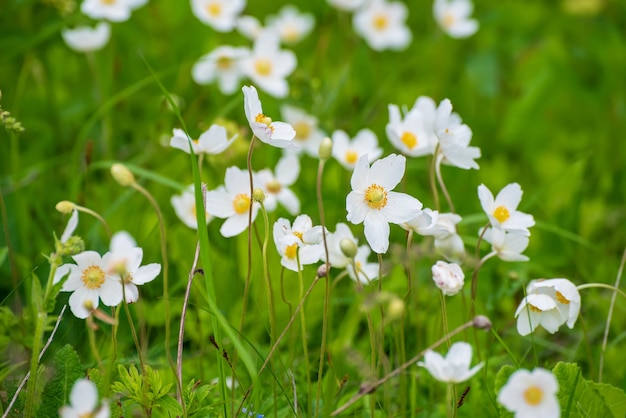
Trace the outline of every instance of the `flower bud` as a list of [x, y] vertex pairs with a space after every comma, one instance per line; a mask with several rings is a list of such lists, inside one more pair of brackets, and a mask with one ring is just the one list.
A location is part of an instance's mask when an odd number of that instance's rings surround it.
[[358, 250], [357, 246], [354, 241], [348, 238], [343, 238], [340, 242], [340, 249], [343, 254], [344, 255], [348, 258], [353, 259], [357, 254]]
[[261, 203], [263, 203], [266, 197], [264, 191], [260, 188], [256, 188], [253, 190], [253, 194], [252, 196], [254, 201]]
[[75, 208], [75, 204], [69, 201], [65, 200], [58, 202], [55, 207], [55, 209], [61, 213], [66, 214], [68, 214], [72, 212]]
[[116, 163], [111, 166], [111, 173], [113, 177], [120, 185], [125, 186], [129, 186], [135, 182], [134, 176], [130, 170], [124, 165], [119, 163]]
[[328, 272], [326, 264], [323, 264], [319, 266], [317, 270], [317, 277], [322, 278], [327, 276]]
[[322, 161], [325, 161], [331, 158], [332, 154], [332, 150], [333, 144], [332, 140], [328, 137], [325, 137], [320, 144], [319, 151], [319, 156]]
[[454, 263], [447, 263], [439, 260], [432, 268], [433, 280], [439, 289], [440, 288], [445, 295], [450, 296], [457, 294], [462, 289], [464, 282], [464, 273], [458, 264]]
[[488, 330], [491, 329], [492, 324], [488, 317], [481, 315], [477, 315], [473, 320], [473, 326], [476, 328]]
[[57, 241], [56, 246], [56, 253], [61, 256], [72, 256], [80, 253], [85, 250], [85, 246], [84, 242], [81, 237], [77, 236], [71, 236], [64, 242]]

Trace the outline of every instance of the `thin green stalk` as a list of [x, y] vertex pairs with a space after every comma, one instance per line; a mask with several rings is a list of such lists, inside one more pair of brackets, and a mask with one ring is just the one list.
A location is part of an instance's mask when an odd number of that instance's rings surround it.
[[[301, 332], [303, 352], [306, 382], [307, 386], [307, 399], [310, 399], [311, 395], [311, 381], [310, 368], [308, 367], [309, 357], [306, 332], [306, 317], [305, 310], [301, 308], [300, 313]], [[304, 284], [301, 265], [300, 266], [299, 251], [296, 253], [298, 270], [299, 288], [299, 297], [302, 302], [305, 296], [304, 289]], [[307, 416], [311, 416], [311, 410], [310, 412], [311, 403], [307, 402]]]
[[587, 283], [589, 284], [585, 284], [577, 286], [577, 290], [582, 290], [592, 288], [600, 288], [612, 290], [614, 292], [626, 298], [626, 293], [616, 287], [607, 284], [599, 283]]
[[253, 197], [253, 186], [252, 157], [253, 150], [256, 138], [253, 134], [250, 143], [247, 156], [247, 167], [249, 176], [250, 190], [250, 204], [248, 214], [248, 246], [247, 248], [248, 254], [246, 279], [245, 283], [243, 301], [242, 312], [239, 331], [242, 333], [245, 320], [251, 276], [252, 268], [252, 229]]
[[491, 252], [481, 259], [479, 259], [480, 249], [480, 245], [484, 236], [490, 224], [489, 221], [483, 228], [479, 236], [476, 246], [475, 255], [475, 259], [477, 260], [477, 264], [474, 270], [472, 277], [471, 291], [471, 295], [470, 316], [474, 316], [475, 312], [475, 303], [477, 291], [478, 272], [480, 268], [485, 261], [490, 258], [496, 254], [495, 252]]
[[437, 156], [439, 149], [439, 145], [437, 145], [432, 158], [430, 171], [429, 176], [429, 180], [431, 191], [433, 195], [433, 198], [435, 210], [440, 211], [440, 202], [439, 195], [436, 183], [436, 166]]
[[96, 341], [95, 332], [95, 328], [97, 327], [93, 321], [93, 317], [89, 316], [86, 321], [88, 337], [90, 349], [95, 359], [101, 373], [103, 370], [103, 366], [102, 361]]
[[[441, 305], [442, 317], [442, 323], [444, 335], [448, 335], [448, 325], [447, 310], [445, 296], [443, 292], [439, 292], [440, 296]], [[451, 344], [451, 342], [449, 338], [447, 341], [447, 345], [448, 349], [450, 348]]]
[[450, 211], [455, 214], [455, 209], [450, 196], [443, 180], [441, 173], [441, 162], [443, 158], [441, 155], [436, 158], [435, 171], [438, 182], [449, 206]]

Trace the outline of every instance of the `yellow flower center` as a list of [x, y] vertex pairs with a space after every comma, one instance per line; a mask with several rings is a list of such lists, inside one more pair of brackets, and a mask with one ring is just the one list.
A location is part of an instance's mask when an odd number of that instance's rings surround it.
[[273, 132], [273, 127], [271, 126], [272, 120], [271, 118], [261, 113], [260, 113], [255, 117], [255, 121], [258, 123], [262, 123], [269, 127]]
[[531, 304], [529, 304], [529, 307], [531, 311], [536, 312], [542, 312], [544, 311], [535, 306]]
[[288, 246], [285, 250], [285, 256], [290, 259], [292, 259], [296, 258], [298, 246], [297, 243], [295, 243], [293, 244]]
[[402, 134], [401, 138], [401, 142], [405, 144], [408, 148], [410, 150], [414, 148], [418, 143], [418, 139], [413, 133], [406, 131]]
[[524, 391], [524, 398], [529, 405], [534, 406], [540, 404], [543, 398], [543, 392], [541, 388], [537, 386], [531, 386]]
[[249, 211], [250, 206], [251, 202], [249, 195], [243, 194], [237, 194], [233, 200], [233, 207], [236, 213], [239, 214], [243, 214]]
[[567, 299], [563, 294], [558, 291], [556, 291], [556, 297], [557, 301], [563, 304], [570, 304], [570, 300]]
[[502, 223], [506, 221], [510, 217], [510, 213], [508, 209], [504, 206], [499, 206], [494, 210], [493, 215], [499, 223]]
[[298, 40], [300, 36], [300, 32], [297, 27], [296, 27], [292, 25], [286, 27], [283, 31], [283, 39], [288, 43], [292, 43], [298, 41]]
[[347, 163], [352, 165], [357, 163], [358, 157], [359, 157], [357, 152], [352, 150], [348, 150], [345, 154], [345, 160]]
[[262, 58], [257, 58], [255, 62], [254, 66], [257, 73], [262, 76], [267, 76], [271, 74], [272, 70], [272, 64], [270, 60]]
[[386, 29], [389, 25], [389, 21], [387, 15], [383, 14], [377, 14], [373, 19], [372, 21], [373, 27], [377, 30], [381, 31]]
[[443, 17], [442, 21], [442, 25], [446, 28], [449, 28], [454, 25], [454, 24], [456, 20], [455, 16], [451, 13], [446, 13]]
[[269, 193], [276, 194], [280, 192], [282, 188], [282, 186], [277, 180], [273, 179], [266, 184], [266, 188]]
[[100, 267], [92, 265], [88, 267], [82, 272], [81, 279], [83, 281], [85, 288], [92, 290], [97, 289], [101, 287], [105, 280], [105, 273]]
[[216, 61], [216, 65], [219, 70], [225, 71], [231, 69], [233, 66], [233, 61], [230, 57], [224, 56], [220, 56]]
[[292, 233], [302, 241], [303, 239], [303, 233], [299, 231], [293, 231]]
[[370, 208], [379, 210], [387, 205], [387, 193], [385, 189], [381, 186], [376, 184], [371, 184], [373, 185], [369, 186], [365, 193], [365, 200]]
[[213, 17], [217, 17], [221, 15], [222, 9], [222, 5], [217, 2], [211, 2], [206, 5], [206, 10], [209, 15]]
[[100, 0], [102, 4], [107, 5], [111, 5], [115, 4], [117, 0]]
[[310, 124], [304, 121], [299, 121], [293, 125], [294, 129], [296, 132], [295, 140], [304, 140], [308, 138], [310, 136], [312, 128]]

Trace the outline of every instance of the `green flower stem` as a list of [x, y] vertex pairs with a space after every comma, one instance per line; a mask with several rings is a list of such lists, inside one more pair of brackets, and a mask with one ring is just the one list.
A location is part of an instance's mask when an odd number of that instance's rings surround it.
[[318, 376], [315, 406], [315, 417], [317, 417], [321, 408], [320, 407], [321, 390], [323, 381], [322, 377], [323, 375], [324, 363], [326, 348], [326, 343], [328, 327], [330, 292], [330, 272], [329, 255], [327, 241], [322, 194], [322, 179], [325, 160], [321, 159], [318, 164], [317, 180], [316, 185], [318, 208], [322, 230], [322, 235], [325, 258], [325, 281], [324, 310], [322, 320], [322, 332], [320, 350], [320, 357], [318, 371]]
[[[440, 293], [441, 308], [442, 314], [442, 323], [444, 335], [448, 335], [448, 325], [447, 310], [445, 296], [444, 294], [441, 290]], [[447, 345], [448, 349], [450, 348], [451, 344], [451, 342], [449, 338], [447, 341]]]
[[620, 295], [626, 298], [626, 293], [616, 287], [607, 284], [599, 283], [588, 283], [590, 284], [585, 284], [577, 286], [577, 290], [582, 290], [592, 288], [600, 288], [607, 289], [611, 290]]
[[74, 203], [74, 208], [79, 211], [90, 215], [97, 219], [103, 226], [109, 238], [112, 236], [111, 231], [106, 221], [101, 215], [94, 211], [88, 208], [75, 204]]
[[91, 352], [95, 359], [99, 369], [102, 374], [103, 369], [102, 360], [99, 351], [97, 343], [96, 344], [95, 330], [97, 326], [93, 321], [93, 317], [89, 316], [86, 320], [86, 323], [89, 343]]
[[474, 316], [475, 312], [475, 301], [477, 292], [477, 288], [478, 272], [483, 263], [489, 258], [495, 255], [497, 253], [493, 252], [479, 260], [479, 253], [480, 245], [485, 234], [487, 230], [490, 225], [489, 221], [482, 229], [477, 242], [476, 246], [475, 255], [475, 259], [478, 260], [472, 276], [471, 293], [471, 297], [470, 316]]
[[123, 292], [123, 301], [122, 301], [129, 325], [133, 339], [137, 352], [139, 359], [142, 375], [144, 372], [144, 367], [145, 363], [143, 357], [143, 351], [140, 345], [136, 331], [128, 305], [126, 301], [126, 297], [125, 293], [124, 286], [122, 286]]
[[[306, 318], [305, 309], [300, 309], [300, 318], [301, 330], [302, 344], [304, 360], [304, 365], [308, 364], [309, 358], [306, 331]], [[300, 266], [299, 251], [296, 253], [298, 270], [299, 288], [299, 296], [302, 305], [305, 298], [304, 288], [304, 284], [301, 265]], [[305, 376], [306, 376], [307, 392], [306, 396], [309, 398], [311, 394], [311, 380], [310, 369], [307, 365]], [[311, 416], [310, 405], [309, 401], [307, 408], [307, 416]], [[317, 282], [317, 278], [314, 282]]]
[[440, 211], [440, 204], [439, 195], [436, 183], [436, 169], [437, 157], [439, 149], [439, 144], [437, 144], [432, 158], [430, 171], [429, 176], [429, 180], [431, 191], [433, 195], [433, 198], [435, 210]]
[[267, 250], [270, 231], [269, 230], [269, 221], [266, 209], [261, 202], [261, 212], [262, 210], [265, 226], [265, 234], [263, 242], [262, 250], [263, 266], [264, 280], [266, 287], [266, 294], [269, 312], [270, 332], [270, 344], [274, 343], [276, 336], [276, 323], [272, 287], [269, 272], [269, 268], [267, 260]]
[[[411, 295], [412, 289], [412, 281], [411, 262], [410, 264], [411, 256], [411, 247], [413, 235], [413, 231], [412, 229], [407, 232], [406, 256], [406, 264], [405, 269], [407, 277], [407, 292], [404, 298], [405, 302], [408, 302]], [[417, 297], [416, 300], [417, 302]]]
[[239, 332], [242, 333], [246, 315], [252, 267], [252, 226], [253, 198], [253, 175], [251, 161], [252, 163], [252, 155], [256, 137], [257, 136], [253, 135], [250, 142], [247, 157], [247, 164], [250, 186], [250, 205], [248, 215], [248, 257], [246, 279], [244, 290], [241, 319]]

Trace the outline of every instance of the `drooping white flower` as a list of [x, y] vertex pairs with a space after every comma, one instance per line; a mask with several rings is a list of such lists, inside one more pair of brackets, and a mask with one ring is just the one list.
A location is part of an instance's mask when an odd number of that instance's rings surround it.
[[276, 16], [269, 16], [267, 19], [267, 27], [277, 32], [284, 44], [294, 44], [300, 41], [311, 32], [315, 24], [315, 20], [313, 15], [309, 13], [300, 13], [298, 9], [291, 5], [285, 5]]
[[447, 260], [459, 263], [462, 259], [465, 253], [463, 241], [457, 232], [456, 225], [463, 219], [458, 214], [448, 213], [441, 213], [425, 208], [419, 216], [401, 225], [405, 229], [414, 231], [423, 236], [434, 236], [434, 247], [440, 255], [444, 256]]
[[523, 233], [516, 231], [512, 231], [508, 232], [498, 228], [490, 228], [483, 234], [483, 239], [492, 245], [492, 253], [487, 256], [491, 256], [491, 254], [496, 255], [503, 261], [527, 261], [530, 259], [527, 256], [522, 254], [529, 244], [529, 237]]
[[427, 351], [424, 356], [424, 362], [417, 362], [418, 366], [426, 368], [431, 375], [436, 379], [442, 382], [449, 383], [460, 383], [469, 379], [483, 367], [483, 362], [470, 369], [472, 353], [472, 346], [465, 342], [455, 342], [450, 348], [445, 358], [440, 354], [431, 350]]
[[234, 28], [238, 17], [246, 4], [246, 0], [191, 0], [192, 11], [199, 20], [205, 24], [220, 32], [229, 32]]
[[518, 333], [523, 336], [530, 334], [540, 325], [550, 333], [555, 333], [562, 324], [566, 323], [569, 328], [573, 328], [579, 314], [581, 302], [580, 295], [576, 286], [569, 280], [561, 278], [547, 280], [541, 279], [531, 281], [527, 287], [527, 295], [522, 301], [515, 314]]
[[348, 11], [354, 11], [360, 8], [365, 2], [365, 0], [328, 0], [329, 4], [341, 10]]
[[326, 136], [319, 127], [317, 118], [307, 113], [303, 110], [289, 105], [283, 105], [281, 108], [281, 114], [286, 123], [290, 124], [294, 129], [296, 133], [293, 141], [300, 147], [298, 151], [302, 150], [312, 157], [319, 158], [319, 149], [322, 139]]
[[264, 30], [256, 37], [251, 54], [241, 60], [241, 68], [245, 75], [251, 79], [253, 83], [266, 92], [274, 97], [281, 98], [285, 97], [289, 91], [289, 86], [286, 79], [295, 69], [297, 64], [297, 60], [295, 55], [292, 51], [280, 49], [280, 39], [277, 33], [272, 30]]
[[400, 2], [389, 2], [385, 0], [372, 0], [354, 14], [353, 19], [353, 24], [356, 32], [363, 37], [371, 48], [377, 51], [388, 49], [397, 50], [405, 49], [411, 41], [412, 35], [405, 23], [408, 13], [406, 5]]
[[435, 19], [442, 29], [450, 36], [454, 38], [465, 38], [474, 34], [478, 29], [479, 25], [476, 20], [469, 18], [473, 10], [473, 3], [469, 0], [435, 0], [433, 7], [433, 12]]
[[107, 253], [103, 256], [94, 251], [86, 251], [72, 256], [76, 264], [65, 264], [59, 267], [53, 279], [54, 284], [58, 282], [69, 273], [67, 280], [62, 284], [61, 292], [73, 292], [69, 299], [70, 309], [75, 316], [82, 319], [87, 318], [92, 310], [98, 307], [100, 299], [106, 306], [116, 306], [120, 304], [123, 298], [119, 275], [114, 272], [109, 272], [107, 268], [111, 254]]
[[386, 132], [391, 144], [404, 154], [410, 156], [415, 157], [432, 154], [437, 143], [437, 139], [433, 129], [433, 120], [429, 121], [425, 115], [416, 108], [412, 109], [403, 117], [398, 106], [390, 104], [388, 108], [389, 112], [389, 122], [386, 126]]
[[78, 52], [90, 52], [98, 50], [104, 47], [108, 42], [110, 38], [110, 25], [106, 22], [99, 22], [94, 28], [87, 26], [82, 26], [71, 29], [62, 29], [62, 36], [66, 44], [72, 49]]
[[248, 227], [250, 205], [252, 205], [252, 222], [254, 222], [258, 212], [258, 203], [253, 202], [250, 192], [250, 188], [249, 173], [236, 167], [230, 167], [226, 170], [224, 186], [206, 193], [206, 210], [214, 216], [220, 218], [226, 218], [220, 229], [220, 233], [225, 237], [230, 237], [238, 235]]
[[433, 280], [439, 289], [447, 296], [452, 296], [461, 291], [464, 284], [464, 274], [460, 266], [455, 263], [448, 263], [441, 261], [437, 261], [437, 263], [432, 266], [432, 270]]
[[133, 2], [129, 0], [84, 0], [81, 4], [81, 12], [87, 16], [95, 20], [103, 19], [115, 22], [120, 22], [128, 20], [130, 18], [132, 11], [137, 5]]
[[[197, 211], [194, 192], [194, 185], [190, 184], [180, 195], [175, 195], [171, 197], [171, 203], [179, 219], [187, 226], [193, 229], [197, 229], [197, 217], [196, 209]], [[208, 211], [205, 211], [205, 217], [207, 226], [213, 217]], [[223, 189], [216, 189], [218, 190], [224, 190]]]
[[435, 131], [439, 141], [438, 163], [442, 163], [455, 166], [464, 169], [479, 169], [479, 165], [474, 161], [481, 156], [481, 150], [477, 147], [469, 146], [472, 136], [472, 130], [465, 124], [463, 124], [459, 115], [452, 112], [452, 105], [449, 99], [444, 99], [437, 108], [435, 120]]
[[110, 408], [107, 401], [102, 401], [101, 406], [98, 408], [98, 394], [96, 385], [92, 381], [83, 378], [76, 381], [72, 387], [69, 398], [70, 404], [60, 408], [59, 412], [60, 418], [78, 418], [82, 417], [103, 418], [110, 418]]
[[487, 215], [492, 226], [503, 229], [507, 231], [517, 231], [525, 235], [530, 235], [529, 228], [535, 225], [533, 216], [516, 210], [522, 198], [522, 189], [518, 183], [510, 183], [502, 189], [494, 199], [493, 195], [489, 189], [482, 183], [478, 188], [478, 195], [483, 209]]
[[253, 86], [244, 86], [242, 89], [244, 96], [244, 108], [246, 117], [251, 128], [255, 136], [264, 143], [280, 148], [298, 148], [293, 142], [296, 132], [290, 124], [283, 122], [275, 122], [263, 113], [261, 102], [259, 99], [257, 89]]
[[300, 173], [300, 164], [297, 155], [291, 154], [287, 154], [280, 159], [276, 166], [275, 173], [268, 169], [261, 170], [257, 174], [257, 178], [259, 182], [259, 186], [265, 193], [265, 199], [263, 203], [268, 212], [274, 211], [279, 203], [286, 208], [289, 213], [294, 216], [300, 212], [300, 202], [298, 198], [295, 194], [289, 187], [295, 183]]
[[236, 27], [238, 32], [247, 38], [253, 40], [257, 38], [259, 34], [263, 31], [263, 27], [260, 21], [256, 17], [247, 15], [243, 15], [238, 18], [236, 22]]
[[510, 376], [508, 381], [501, 389], [498, 395], [498, 402], [502, 404], [506, 409], [514, 413], [515, 418], [560, 418], [560, 406], [556, 395], [559, 390], [558, 381], [552, 373], [542, 368], [536, 368], [532, 372], [522, 369], [516, 371]]
[[353, 170], [361, 157], [367, 155], [369, 164], [379, 158], [382, 154], [382, 149], [378, 145], [378, 140], [376, 134], [369, 129], [365, 128], [360, 130], [352, 140], [350, 138], [347, 133], [341, 130], [337, 130], [333, 132], [332, 137], [333, 144], [332, 153], [333, 157], [343, 166], [347, 169]]
[[319, 261], [323, 251], [322, 240], [322, 226], [313, 226], [311, 218], [307, 215], [300, 215], [294, 220], [293, 227], [287, 219], [280, 218], [274, 223], [273, 230], [273, 237], [277, 250], [281, 256], [281, 265], [290, 270], [295, 271], [301, 270], [302, 266], [315, 263]]
[[161, 266], [159, 263], [153, 263], [143, 266], [141, 264], [143, 256], [143, 252], [142, 248], [137, 246], [136, 242], [128, 232], [124, 231], [120, 231], [113, 235], [110, 246], [110, 255], [104, 270], [109, 273], [117, 273], [121, 279], [124, 287], [125, 302], [130, 303], [136, 302], [139, 296], [137, 286], [147, 283], [153, 280], [160, 274]]
[[[212, 124], [208, 130], [202, 133], [198, 139], [192, 139], [191, 144], [194, 154], [219, 154], [229, 147], [237, 137], [239, 135], [236, 134], [229, 138], [226, 128], [217, 124]], [[190, 142], [185, 132], [180, 129], [173, 129], [174, 136], [170, 139], [170, 146], [184, 151], [189, 154]]]
[[250, 55], [250, 49], [243, 47], [236, 47], [225, 45], [218, 47], [211, 52], [199, 58], [192, 68], [192, 77], [195, 82], [202, 85], [209, 84], [217, 80], [218, 86], [221, 92], [225, 94], [233, 94], [238, 88], [241, 80], [244, 76], [241, 66], [241, 60]]
[[397, 154], [392, 154], [369, 165], [367, 155], [362, 156], [358, 161], [351, 178], [352, 191], [346, 197], [347, 220], [355, 224], [364, 223], [364, 232], [368, 243], [375, 252], [380, 254], [386, 252], [389, 246], [389, 223], [402, 224], [416, 217], [420, 213], [422, 206], [420, 201], [406, 194], [392, 191], [404, 176], [406, 158]]

